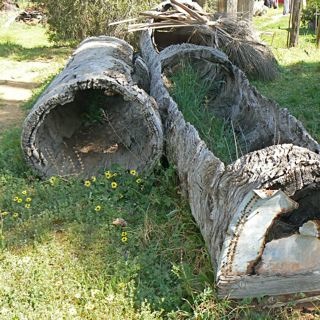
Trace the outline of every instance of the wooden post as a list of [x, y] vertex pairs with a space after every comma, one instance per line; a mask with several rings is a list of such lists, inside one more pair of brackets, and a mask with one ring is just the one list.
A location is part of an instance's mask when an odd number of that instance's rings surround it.
[[243, 19], [251, 21], [252, 20], [253, 12], [254, 1], [252, 0], [238, 0], [237, 9], [238, 13], [240, 18]]
[[229, 15], [236, 15], [238, 7], [237, 6], [238, 0], [219, 0], [218, 3], [218, 12], [225, 13]]
[[288, 47], [296, 47], [298, 44], [299, 33], [300, 25], [301, 12], [302, 4], [302, 0], [293, 0], [291, 7], [291, 12], [290, 16], [291, 24], [290, 35], [289, 40]]
[[317, 19], [318, 21], [316, 35], [316, 43], [318, 49], [320, 46], [320, 26], [319, 19]]

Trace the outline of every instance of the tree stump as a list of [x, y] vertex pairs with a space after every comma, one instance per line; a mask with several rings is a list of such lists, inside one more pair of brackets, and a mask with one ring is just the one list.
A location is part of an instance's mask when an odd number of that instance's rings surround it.
[[81, 43], [62, 72], [57, 76], [37, 101], [24, 123], [22, 137], [22, 147], [27, 163], [42, 176], [62, 175], [61, 176], [79, 175], [86, 177], [93, 175], [114, 164], [130, 169], [144, 170], [150, 168], [157, 162], [161, 155], [163, 138], [162, 127], [156, 104], [153, 99], [139, 86], [149, 90], [149, 78], [148, 71], [141, 58], [133, 59], [133, 48], [124, 41], [110, 37], [101, 36], [87, 39]]
[[[141, 50], [151, 75], [151, 94], [159, 104], [163, 121], [166, 144], [166, 154], [170, 162], [175, 165], [184, 191], [189, 200], [192, 213], [199, 227], [209, 251], [215, 272], [219, 295], [237, 298], [291, 294], [299, 292], [313, 293], [320, 291], [319, 262], [318, 255], [313, 254], [320, 246], [316, 228], [320, 213], [320, 166], [319, 145], [306, 131], [300, 122], [274, 102], [261, 96], [255, 88], [251, 86], [243, 73], [229, 62], [224, 54], [214, 49], [191, 45], [172, 46], [158, 53], [154, 46], [149, 32], [145, 32], [141, 39]], [[177, 68], [183, 59], [187, 59], [201, 70], [205, 70], [223, 84], [213, 95], [212, 103], [212, 112], [222, 117], [229, 117], [242, 128], [251, 152], [240, 158], [228, 167], [208, 149], [193, 126], [186, 122], [176, 103], [171, 97], [164, 83], [165, 74]]]

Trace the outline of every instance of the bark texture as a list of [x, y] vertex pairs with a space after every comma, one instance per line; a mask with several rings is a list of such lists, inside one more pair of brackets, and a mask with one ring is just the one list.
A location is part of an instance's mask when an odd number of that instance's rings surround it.
[[[276, 104], [260, 95], [248, 82], [241, 71], [232, 65], [221, 52], [212, 49], [188, 45], [172, 46], [158, 54], [153, 46], [150, 35], [147, 31], [141, 38], [142, 54], [150, 70], [151, 78], [151, 94], [158, 102], [165, 128], [166, 154], [170, 162], [176, 166], [183, 189], [189, 200], [192, 212], [207, 245], [215, 271], [220, 295], [241, 298], [250, 296], [275, 295], [305, 291], [310, 292], [318, 290], [320, 281], [317, 271], [312, 270], [292, 275], [293, 281], [299, 281], [299, 288], [284, 275], [276, 275], [268, 276], [268, 267], [269, 249], [264, 256], [266, 244], [274, 245], [274, 239], [281, 239], [287, 236], [281, 224], [276, 222], [278, 218], [293, 219], [296, 225], [290, 229], [291, 234], [308, 220], [320, 214], [317, 210], [306, 205], [317, 201], [320, 194], [320, 156], [309, 149], [319, 151], [319, 144], [309, 136], [301, 124], [285, 110], [280, 110]], [[219, 81], [223, 78], [224, 84], [214, 96], [212, 103], [214, 111], [225, 117], [229, 116], [242, 127], [251, 150], [257, 150], [242, 157], [227, 167], [209, 150], [199, 136], [197, 131], [191, 124], [186, 122], [176, 103], [169, 94], [163, 80], [164, 72], [172, 72], [184, 58], [190, 59], [208, 72], [212, 71]], [[264, 234], [260, 235], [259, 250], [248, 258], [248, 269], [240, 273], [234, 271], [235, 256], [233, 249], [241, 252], [241, 246], [235, 246], [238, 242], [239, 226], [246, 229], [247, 219], [246, 202], [253, 189], [271, 190], [265, 193], [281, 189], [287, 197], [302, 205], [302, 210], [295, 214], [296, 205], [290, 206], [286, 209], [274, 214], [273, 218], [265, 223]], [[281, 251], [282, 246], [277, 254], [284, 255], [289, 252]], [[276, 144], [290, 141], [295, 144]], [[242, 205], [246, 210], [239, 211]]]
[[61, 176], [75, 175], [90, 176], [114, 164], [118, 164], [126, 168], [142, 170], [152, 167], [159, 158], [162, 152], [162, 127], [156, 104], [153, 99], [140, 87], [149, 88], [149, 79], [148, 70], [140, 57], [133, 59], [133, 48], [125, 42], [115, 38], [102, 36], [87, 39], [81, 43], [62, 72], [57, 76], [38, 100], [26, 119], [23, 127], [22, 140], [22, 147], [27, 161], [41, 176], [63, 175]]
[[250, 21], [252, 20], [254, 3], [256, 1], [252, 0], [238, 0], [237, 9], [240, 19], [250, 20]]
[[230, 62], [226, 56], [221, 51], [211, 48], [203, 46], [197, 46], [189, 44], [182, 44], [168, 47], [159, 53], [159, 58], [161, 62], [162, 73], [169, 76], [185, 63], [190, 63], [198, 72], [203, 78], [210, 79], [213, 83], [212, 93], [210, 97], [210, 107], [213, 113], [219, 117], [232, 121], [239, 132], [243, 134], [247, 151], [252, 151], [276, 144], [289, 143], [304, 147], [318, 153], [320, 152], [320, 145], [309, 134], [300, 122], [285, 109], [281, 109], [278, 104], [273, 101], [262, 96], [249, 82], [244, 73]]
[[290, 37], [288, 46], [291, 47], [296, 47], [298, 44], [299, 33], [302, 4], [302, 0], [292, 0], [293, 2], [291, 6], [292, 10], [291, 14], [290, 15], [291, 24]]

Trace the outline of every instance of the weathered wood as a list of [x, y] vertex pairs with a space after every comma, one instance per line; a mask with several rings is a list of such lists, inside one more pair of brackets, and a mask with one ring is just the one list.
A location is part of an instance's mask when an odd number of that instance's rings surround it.
[[316, 45], [318, 49], [320, 46], [320, 22], [318, 22], [318, 24], [316, 34]]
[[302, 4], [302, 0], [292, 0], [293, 2], [291, 6], [292, 10], [290, 14], [291, 23], [290, 36], [289, 40], [288, 47], [296, 47], [298, 44], [299, 33], [300, 27], [300, 23]]
[[251, 151], [258, 150], [271, 145], [285, 143], [292, 143], [309, 149], [315, 152], [320, 152], [320, 145], [313, 139], [300, 122], [285, 109], [281, 109], [278, 104], [271, 100], [264, 97], [251, 85], [243, 72], [231, 63], [225, 55], [220, 51], [212, 48], [187, 44], [182, 45], [170, 46], [159, 53], [159, 58], [161, 62], [163, 73], [170, 76], [170, 74], [186, 63], [191, 63], [200, 75], [221, 84], [212, 94], [209, 107], [214, 114], [226, 120], [231, 120], [242, 134], [245, 138], [245, 142], [247, 151]]
[[[151, 93], [158, 102], [164, 124], [166, 144], [166, 154], [170, 162], [176, 166], [182, 187], [189, 200], [191, 210], [207, 245], [217, 277], [217, 282], [220, 295], [238, 298], [268, 295], [276, 295], [319, 291], [320, 285], [319, 270], [305, 272], [304, 260], [299, 261], [302, 273], [298, 272], [290, 275], [270, 275], [261, 270], [269, 270], [269, 265], [261, 267], [260, 261], [268, 261], [265, 248], [274, 244], [277, 239], [285, 241], [288, 234], [292, 234], [308, 220], [314, 220], [320, 213], [316, 208], [320, 193], [320, 156], [309, 149], [319, 152], [319, 144], [311, 138], [300, 122], [273, 102], [261, 96], [249, 83], [242, 72], [231, 64], [221, 52], [211, 49], [189, 45], [168, 48], [159, 54], [153, 46], [150, 35], [147, 31], [141, 38], [141, 50], [151, 75]], [[163, 75], [178, 66], [185, 58], [191, 60], [201, 70], [201, 66], [218, 79], [224, 81], [224, 85], [212, 101], [214, 111], [224, 117], [229, 116], [243, 128], [251, 150], [257, 150], [242, 157], [227, 167], [209, 150], [200, 138], [196, 129], [185, 120], [177, 105], [169, 94], [163, 80]], [[242, 247], [250, 238], [238, 244], [239, 230], [252, 227], [248, 222], [245, 209], [242, 216], [241, 209], [254, 189], [263, 190], [280, 190], [288, 197], [300, 205], [299, 209], [293, 210], [297, 205], [289, 206], [285, 211], [282, 203], [278, 209], [273, 205], [274, 215], [270, 218], [259, 213], [250, 211], [248, 216], [260, 215], [253, 224], [259, 224], [262, 218], [269, 218], [265, 225], [255, 237], [261, 238], [252, 253]], [[241, 256], [241, 250], [246, 256], [246, 269], [241, 272], [235, 270], [235, 258]], [[292, 225], [287, 232], [280, 224], [288, 220]], [[291, 253], [279, 250], [284, 258]], [[279, 144], [290, 141], [295, 144]], [[276, 191], [267, 191], [273, 195]], [[232, 250], [236, 250], [237, 257]]]
[[156, 104], [137, 84], [145, 88], [149, 88], [148, 75], [148, 70], [140, 58], [133, 60], [133, 48], [124, 41], [110, 37], [101, 36], [87, 39], [82, 42], [69, 61], [65, 68], [53, 81], [37, 101], [24, 123], [22, 137], [22, 147], [27, 163], [42, 176], [62, 175], [63, 176], [74, 175], [91, 176], [115, 163], [129, 169], [136, 169], [140, 171], [152, 167], [162, 154], [162, 127]]
[[238, 0], [218, 0], [218, 12], [223, 13], [225, 13], [232, 16], [236, 16], [237, 12], [237, 6]]
[[240, 19], [243, 19], [251, 21], [252, 20], [254, 4], [255, 1], [253, 0], [238, 0], [237, 9], [238, 15]]

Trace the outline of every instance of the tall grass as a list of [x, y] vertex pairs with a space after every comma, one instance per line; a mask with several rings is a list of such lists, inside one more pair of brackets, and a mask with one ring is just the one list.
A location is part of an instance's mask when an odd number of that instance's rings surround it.
[[216, 117], [212, 110], [213, 108], [210, 104], [210, 96], [214, 95], [216, 90], [215, 84], [207, 80], [203, 80], [190, 63], [187, 63], [177, 72], [171, 78], [173, 85], [170, 92], [179, 106], [179, 108], [183, 114], [186, 121], [190, 122], [197, 130], [200, 136], [206, 143], [208, 148], [219, 158], [226, 163], [230, 163], [234, 161], [241, 155], [242, 149], [239, 143], [240, 141], [236, 134], [232, 122]]

